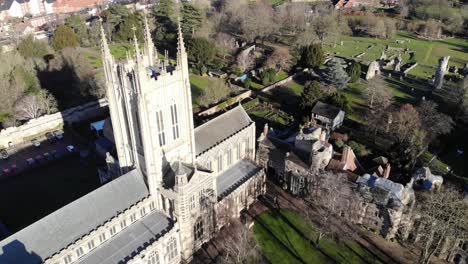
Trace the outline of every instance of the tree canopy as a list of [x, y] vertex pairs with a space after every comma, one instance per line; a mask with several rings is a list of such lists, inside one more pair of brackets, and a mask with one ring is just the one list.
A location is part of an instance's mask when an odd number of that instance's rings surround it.
[[51, 42], [52, 47], [56, 50], [61, 50], [67, 47], [75, 47], [79, 46], [79, 43], [76, 35], [72, 28], [68, 26], [64, 25], [59, 25], [61, 26], [58, 26], [54, 33], [54, 35]]

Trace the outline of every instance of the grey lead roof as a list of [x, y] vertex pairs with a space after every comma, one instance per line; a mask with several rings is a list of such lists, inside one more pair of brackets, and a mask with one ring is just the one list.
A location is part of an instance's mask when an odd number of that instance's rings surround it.
[[331, 105], [318, 101], [315, 105], [312, 110], [312, 113], [329, 118], [330, 119], [335, 119], [338, 114], [340, 113], [341, 109], [332, 105]]
[[133, 257], [137, 255], [140, 251], [150, 245], [166, 233], [173, 227], [173, 223], [163, 214], [155, 210], [150, 214], [118, 233], [111, 239], [88, 254], [78, 261], [79, 264], [108, 264], [125, 263]]
[[0, 242], [0, 264], [6, 263], [10, 264], [39, 263], [79, 239], [118, 214], [149, 195], [148, 190], [144, 182], [142, 174], [139, 170], [133, 170], [54, 212], [21, 230]]
[[195, 129], [195, 142], [196, 156], [198, 156], [226, 139], [249, 125], [253, 122], [252, 121], [242, 106], [239, 105], [231, 110], [215, 118], [200, 126]]
[[257, 173], [262, 169], [255, 164], [247, 160], [240, 160], [233, 166], [227, 170], [217, 177], [217, 192], [218, 200], [226, 196], [240, 185], [246, 181]]

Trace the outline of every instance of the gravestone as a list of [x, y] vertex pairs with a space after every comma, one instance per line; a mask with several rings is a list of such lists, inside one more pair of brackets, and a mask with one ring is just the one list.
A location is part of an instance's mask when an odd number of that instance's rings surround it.
[[369, 80], [373, 78], [377, 75], [380, 75], [380, 65], [379, 61], [374, 61], [370, 63], [368, 70], [366, 74], [366, 80]]
[[446, 56], [441, 58], [440, 57], [438, 67], [435, 74], [434, 87], [436, 89], [441, 89], [443, 85], [444, 79], [444, 77], [447, 72], [449, 59], [450, 59], [450, 56]]
[[400, 72], [401, 70], [401, 65], [402, 59], [400, 54], [393, 60], [395, 60], [394, 65], [394, 71], [396, 72]]

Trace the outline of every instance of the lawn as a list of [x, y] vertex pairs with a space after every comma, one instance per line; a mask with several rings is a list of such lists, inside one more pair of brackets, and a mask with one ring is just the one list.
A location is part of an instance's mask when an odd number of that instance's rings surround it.
[[209, 78], [196, 75], [190, 75], [189, 80], [190, 80], [192, 95], [192, 100], [193, 106], [194, 108], [199, 107], [200, 101], [200, 97], [202, 96], [204, 88], [208, 86], [210, 82]]
[[[336, 52], [338, 56], [352, 58], [361, 53], [366, 52], [360, 59], [367, 63], [380, 57], [382, 50], [387, 46], [394, 48], [407, 48], [412, 51], [415, 51], [414, 61], [418, 62], [419, 65], [408, 74], [426, 78], [432, 76], [438, 63], [439, 58], [449, 55], [451, 58], [449, 64], [452, 66], [463, 67], [468, 60], [468, 40], [453, 38], [437, 41], [430, 41], [419, 39], [413, 34], [400, 32], [390, 39], [381, 39], [369, 37], [363, 37], [343, 36], [338, 43], [343, 40], [343, 45], [338, 45], [334, 48], [328, 45], [326, 50], [332, 52]], [[409, 62], [409, 55], [396, 51], [390, 50], [386, 52], [387, 57], [398, 53], [402, 53], [403, 63]]]
[[273, 82], [270, 83], [266, 85], [264, 85], [260, 83], [255, 82], [255, 80], [252, 80], [250, 88], [257, 90], [260, 90], [268, 86], [285, 79], [289, 76], [288, 73], [284, 72], [285, 71], [281, 71], [276, 74], [274, 79]]
[[308, 225], [301, 215], [293, 211], [287, 210], [281, 210], [279, 213], [270, 211], [262, 213], [255, 221], [254, 232], [254, 236], [261, 248], [262, 252], [269, 262], [273, 264], [278, 263], [381, 263], [374, 254], [368, 251], [355, 242], [348, 240], [344, 242], [338, 242], [332, 239], [324, 238], [320, 243], [319, 249], [315, 248], [309, 240], [313, 240], [316, 236], [314, 227]]

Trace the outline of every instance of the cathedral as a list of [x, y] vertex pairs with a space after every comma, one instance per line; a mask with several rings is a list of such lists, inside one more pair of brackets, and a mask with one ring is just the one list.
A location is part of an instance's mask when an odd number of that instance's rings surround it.
[[135, 52], [124, 61], [116, 61], [112, 56], [102, 27], [102, 56], [116, 155], [108, 159], [108, 173], [114, 175], [115, 179], [88, 194], [30, 225], [0, 242], [0, 263], [27, 263], [69, 264], [73, 263], [106, 264], [116, 263], [149, 264], [177, 263], [190, 261], [194, 252], [213, 237], [231, 218], [236, 217], [265, 192], [265, 172], [255, 161], [255, 124], [240, 105], [198, 127], [194, 128], [188, 61], [182, 33], [179, 25], [176, 63], [171, 64], [168, 59], [159, 59], [145, 18], [145, 44], [140, 46], [135, 36], [134, 43]]

